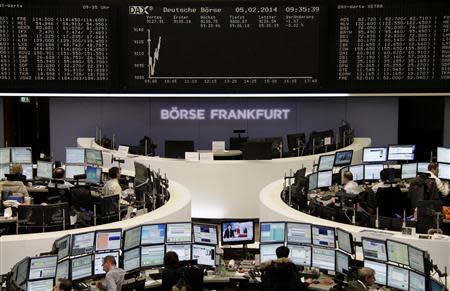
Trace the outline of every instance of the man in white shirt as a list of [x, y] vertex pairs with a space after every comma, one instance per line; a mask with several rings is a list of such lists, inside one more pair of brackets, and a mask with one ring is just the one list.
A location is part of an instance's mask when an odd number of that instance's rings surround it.
[[122, 190], [119, 183], [120, 175], [120, 169], [117, 167], [113, 167], [109, 169], [108, 175], [110, 179], [106, 183], [103, 188], [103, 193], [105, 196], [116, 195], [120, 195], [122, 191]]
[[345, 192], [349, 194], [359, 194], [362, 190], [359, 186], [354, 180], [353, 182], [353, 175], [350, 171], [346, 171], [343, 176], [343, 180], [344, 188]]
[[430, 178], [435, 180], [435, 181], [437, 188], [439, 191], [443, 196], [447, 196], [449, 193], [449, 187], [448, 183], [443, 183], [438, 177], [439, 170], [438, 163], [430, 163], [428, 166], [428, 173], [430, 174]]

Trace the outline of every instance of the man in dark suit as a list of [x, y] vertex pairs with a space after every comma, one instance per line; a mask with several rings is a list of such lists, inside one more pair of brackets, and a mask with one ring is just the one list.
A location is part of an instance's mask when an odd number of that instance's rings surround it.
[[345, 291], [365, 291], [369, 290], [369, 287], [374, 284], [375, 280], [375, 271], [370, 268], [364, 267], [358, 270], [358, 280], [349, 282], [348, 285], [345, 289]]

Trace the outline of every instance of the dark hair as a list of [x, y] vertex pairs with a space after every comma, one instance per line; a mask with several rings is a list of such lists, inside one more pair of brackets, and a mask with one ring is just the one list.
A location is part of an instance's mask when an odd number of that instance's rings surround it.
[[174, 267], [178, 266], [179, 260], [177, 253], [172, 251], [168, 251], [164, 256], [164, 266], [167, 267]]
[[348, 171], [347, 170], [344, 174], [344, 177], [350, 181], [354, 180], [353, 179], [353, 175], [352, 172]]
[[431, 162], [428, 166], [428, 171], [435, 170], [439, 167], [437, 163], [432, 162], [432, 164]]
[[103, 263], [108, 262], [113, 263], [111, 264], [116, 265], [116, 261], [114, 257], [115, 256], [107, 255], [109, 256], [105, 256], [103, 259]]
[[65, 175], [65, 170], [63, 168], [59, 167], [57, 168], [55, 168], [53, 173], [53, 177], [56, 179], [63, 179]]
[[285, 246], [281, 246], [277, 248], [276, 251], [277, 258], [287, 258], [289, 255], [290, 251], [288, 247]]
[[72, 289], [72, 283], [69, 279], [59, 278], [58, 281], [60, 283], [59, 286], [60, 289], [66, 291], [71, 291]]
[[119, 168], [117, 167], [114, 167], [110, 168], [108, 173], [109, 177], [113, 179], [118, 177], [118, 176], [120, 172]]
[[380, 171], [380, 177], [381, 181], [386, 182], [389, 180], [389, 171], [386, 169], [382, 169], [384, 170]]

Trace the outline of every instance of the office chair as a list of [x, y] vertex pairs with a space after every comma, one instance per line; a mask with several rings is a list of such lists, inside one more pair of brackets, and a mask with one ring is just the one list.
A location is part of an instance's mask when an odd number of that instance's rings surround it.
[[63, 180], [52, 179], [51, 182], [56, 186], [54, 187], [47, 187], [48, 189], [48, 203], [52, 203], [69, 202], [70, 198], [70, 190], [67, 188], [61, 188], [60, 189], [61, 185], [65, 185]]
[[52, 231], [65, 230], [70, 224], [70, 220], [69, 207], [68, 203], [58, 203], [56, 204], [48, 205], [43, 208], [44, 220], [44, 225], [45, 231]]
[[17, 234], [22, 233], [34, 233], [45, 232], [44, 215], [44, 206], [38, 205], [19, 205], [17, 212], [17, 219], [16, 232]]

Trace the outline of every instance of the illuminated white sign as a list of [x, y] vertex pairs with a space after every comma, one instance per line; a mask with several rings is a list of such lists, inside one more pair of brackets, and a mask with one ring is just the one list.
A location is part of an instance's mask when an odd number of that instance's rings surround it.
[[160, 109], [160, 119], [163, 120], [288, 120], [291, 109], [212, 109], [208, 110], [202, 109], [180, 109], [176, 107], [172, 107], [169, 109]]

